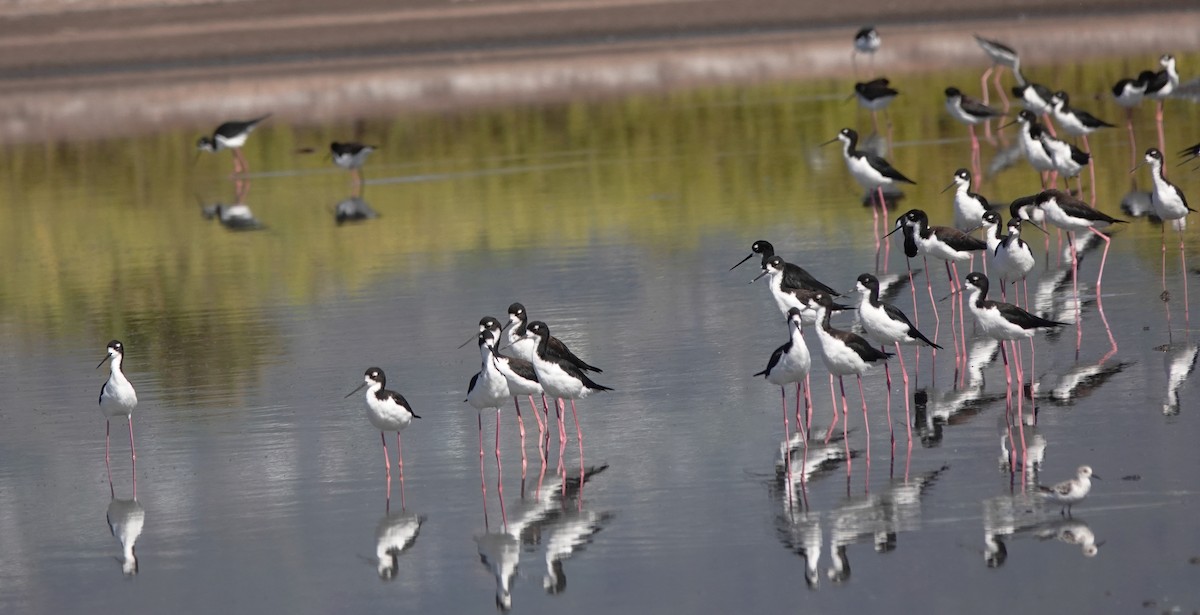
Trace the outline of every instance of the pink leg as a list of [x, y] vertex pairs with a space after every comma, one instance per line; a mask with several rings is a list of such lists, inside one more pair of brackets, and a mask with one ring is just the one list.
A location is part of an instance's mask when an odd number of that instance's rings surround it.
[[836, 392], [834, 388], [833, 376], [830, 372], [829, 379], [833, 415], [833, 419], [829, 427], [825, 437], [824, 443], [828, 444], [834, 429], [837, 424], [839, 419], [838, 406]]
[[806, 374], [803, 384], [803, 390], [805, 399], [806, 413], [805, 419], [806, 445], [807, 448], [807, 435], [810, 434], [811, 425], [813, 408], [813, 404], [811, 398], [811, 391], [810, 378], [808, 374]]
[[[1095, 161], [1093, 155], [1089, 160], [1088, 164], [1090, 177], [1090, 183], [1091, 197], [1090, 204], [1095, 209], [1097, 197], [1096, 188]], [[1091, 156], [1091, 151], [1087, 135], [1083, 134], [1082, 139], [1085, 151]]]
[[[809, 391], [809, 379], [807, 373], [802, 384], [807, 413], [803, 442], [803, 451], [801, 477], [801, 484], [803, 488], [806, 484], [808, 441], [810, 435], [812, 406]], [[790, 450], [789, 452], [789, 464], [790, 462]], [[800, 418], [797, 418], [798, 423]]]
[[397, 450], [398, 468], [400, 487], [401, 502], [402, 510], [406, 510], [405, 499], [405, 482], [403, 456], [402, 448], [401, 435], [398, 430], [396, 434]]
[[1001, 98], [1004, 112], [1007, 113], [1010, 108], [1010, 103], [1008, 97], [1001, 84], [1000, 79], [1003, 69], [995, 71], [994, 77], [994, 84], [997, 91]]
[[1081, 344], [1082, 333], [1081, 328], [1081, 309], [1078, 288], [1078, 262], [1074, 232], [1068, 232], [1068, 240], [1070, 248], [1070, 253], [1072, 269], [1073, 289], [1073, 295], [1075, 303], [1075, 315], [1077, 335], [1077, 340], [1076, 351], [1078, 354]]
[[981, 158], [980, 145], [976, 133], [974, 125], [968, 125], [971, 142], [971, 154], [972, 170], [975, 178], [982, 178], [981, 165]]
[[[1159, 100], [1156, 107], [1156, 124], [1158, 140], [1158, 145], [1160, 152], [1166, 152], [1165, 144], [1163, 118], [1165, 101]], [[1166, 167], [1164, 164], [1162, 171], [1163, 176], [1166, 177], [1167, 173]]]
[[1185, 301], [1185, 322], [1190, 325], [1190, 313], [1187, 264], [1186, 263], [1185, 246], [1182, 227], [1179, 231], [1180, 241], [1181, 275], [1183, 282]]
[[571, 399], [571, 405], [573, 421], [575, 424], [577, 432], [577, 440], [579, 453], [580, 467], [580, 491], [582, 494], [584, 474], [584, 458], [583, 437], [580, 423], [578, 418], [574, 399]]
[[[940, 332], [940, 316], [937, 309], [932, 290], [929, 267], [927, 257], [922, 256], [925, 269], [925, 275], [927, 283], [927, 290], [931, 305], [933, 309], [935, 317], [935, 326], [934, 341], [937, 342]], [[931, 349], [932, 380], [936, 382], [936, 359], [937, 349]], [[954, 352], [957, 354], [957, 347]]]
[[529, 397], [529, 403], [534, 417], [537, 422], [539, 431], [538, 440], [539, 455], [543, 464], [546, 462], [546, 449], [544, 445], [545, 425], [539, 412], [536, 407], [534, 398], [531, 394]]
[[500, 445], [501, 417], [501, 409], [497, 406], [496, 411], [495, 444], [495, 456], [497, 468], [497, 492], [500, 504], [502, 515], [502, 522], [507, 530], [507, 524], [506, 511], [503, 496], [502, 469]]
[[[963, 371], [960, 366], [962, 361], [966, 359], [960, 351], [960, 346], [958, 332], [955, 327], [955, 316], [957, 308], [956, 296], [950, 295], [951, 305], [950, 326], [952, 333], [952, 342], [954, 347], [955, 359], [955, 375], [956, 383], [958, 377]], [[948, 280], [948, 285], [953, 293], [955, 289], [953, 272], [949, 261], [943, 261], [944, 263]], [[965, 339], [962, 346], [965, 347]]]
[[565, 453], [566, 437], [564, 418], [565, 408], [562, 399], [556, 399], [556, 416], [558, 425], [559, 437], [559, 451], [557, 473], [561, 476], [565, 476], [565, 472], [564, 468], [563, 459]]
[[[885, 360], [884, 364], [887, 390], [888, 394], [886, 406], [886, 413], [889, 426], [889, 436], [893, 455], [894, 453], [895, 440], [894, 435], [894, 426], [890, 411], [892, 398], [892, 380], [890, 374], [890, 369], [889, 365]], [[886, 347], [881, 346], [880, 350], [886, 353]], [[860, 389], [861, 387], [861, 377], [860, 379]]]
[[[880, 207], [882, 211], [882, 216], [885, 222], [889, 219], [886, 201], [882, 187], [878, 187], [878, 192]], [[890, 254], [890, 243], [884, 243], [883, 248], [883, 262], [881, 271], [886, 273]]]
[[1023, 374], [1023, 368], [1020, 355], [1020, 346], [1017, 340], [1011, 341], [1018, 383], [1017, 393], [1018, 391], [1017, 415], [1018, 429], [1020, 437], [1021, 450], [1022, 484], [1024, 484], [1024, 480], [1027, 463], [1027, 448], [1023, 426], [1023, 401], [1024, 397]]
[[[989, 102], [989, 87], [988, 80], [989, 78], [995, 70], [995, 64], [983, 72], [981, 79], [982, 104], [987, 105]], [[990, 141], [992, 138], [991, 122], [989, 121], [985, 123], [985, 137]]]
[[1096, 287], [1097, 299], [1098, 305], [1102, 303], [1101, 283], [1107, 255], [1111, 242], [1110, 238], [1106, 235], [1098, 231], [1091, 227], [1087, 230], [1089, 230], [1105, 241], [1105, 247], [1102, 255], [1099, 273], [1097, 278]]
[[803, 422], [802, 405], [802, 387], [803, 381], [799, 381], [795, 383], [796, 404], [795, 417], [798, 435], [803, 439], [807, 439], [807, 425]]
[[1126, 108], [1127, 129], [1129, 138], [1131, 158], [1131, 168], [1136, 167], [1139, 162], [1137, 153], [1136, 138], [1133, 126], [1133, 108]]
[[781, 404], [785, 434], [785, 443], [784, 447], [786, 487], [789, 510], [792, 506], [792, 490], [793, 480], [791, 462], [790, 431], [786, 399], [786, 387], [780, 386], [781, 398]]
[[906, 368], [900, 344], [897, 342], [895, 345], [896, 355], [899, 361], [901, 368], [902, 378], [904, 386], [906, 431], [910, 447], [912, 442], [911, 424], [912, 424], [910, 405], [910, 380]]
[[[838, 379], [841, 392], [841, 396], [843, 420], [843, 435], [846, 454], [847, 477], [849, 477], [851, 472], [851, 466], [852, 462], [848, 434], [848, 408], [844, 391], [844, 383], [840, 375]], [[868, 439], [868, 447], [869, 445], [869, 437]]]
[[870, 448], [871, 441], [869, 422], [867, 414], [867, 407], [865, 399], [865, 395], [861, 380], [861, 376], [856, 375], [860, 392], [860, 396], [862, 403], [862, 407], [867, 444], [866, 447], [866, 462], [869, 469], [871, 463]]
[[[481, 491], [483, 498], [483, 506], [485, 517], [485, 524], [487, 519], [486, 492], [486, 482], [484, 464], [484, 454], [481, 409], [477, 414], [477, 422], [479, 437], [479, 461], [481, 480]], [[385, 458], [386, 456], [386, 442], [385, 444]]]
[[516, 412], [519, 429], [521, 447], [522, 469], [522, 479], [524, 480], [526, 475], [527, 461], [525, 450], [526, 435], [523, 420], [520, 409], [519, 401], [517, 397], [513, 397], [514, 405]]
[[549, 411], [547, 399], [543, 392], [541, 396], [543, 411], [544, 422], [546, 427], [545, 442], [545, 447], [547, 451], [547, 460], [548, 458], [549, 444], [550, 432], [549, 434], [550, 424]]
[[957, 270], [957, 263], [952, 263], [952, 267], [954, 278], [954, 286], [953, 290], [956, 294], [954, 299], [957, 303], [958, 314], [963, 361], [962, 376], [962, 383], [965, 384], [965, 380], [967, 369], [968, 353], [966, 339], [964, 316], [965, 307], [963, 297], [963, 288], [959, 274]]

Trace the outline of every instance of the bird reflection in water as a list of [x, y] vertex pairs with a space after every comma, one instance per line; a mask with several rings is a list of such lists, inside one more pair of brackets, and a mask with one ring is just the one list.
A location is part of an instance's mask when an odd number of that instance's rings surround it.
[[1164, 415], [1172, 416], [1180, 414], [1179, 390], [1195, 369], [1200, 346], [1194, 343], [1163, 346], [1155, 349], [1164, 352], [1164, 362], [1167, 372], [1167, 387], [1166, 396], [1162, 405], [1162, 411]]
[[361, 196], [351, 196], [337, 203], [334, 209], [336, 225], [341, 225], [348, 222], [358, 222], [377, 218], [379, 216]]
[[137, 499], [120, 499], [113, 497], [106, 510], [106, 519], [112, 534], [120, 543], [122, 547], [122, 556], [118, 560], [122, 565], [122, 570], [125, 575], [131, 576], [138, 573], [138, 559], [136, 554], [135, 545], [143, 530], [145, 519], [145, 510]]
[[227, 205], [218, 203], [203, 208], [203, 214], [206, 219], [217, 219], [222, 226], [231, 231], [246, 231], [261, 230], [266, 227], [255, 218], [249, 206], [242, 203]]
[[984, 547], [983, 554], [987, 568], [999, 568], [1006, 563], [1008, 556], [1007, 538], [1031, 537], [1040, 540], [1056, 540], [1079, 547], [1083, 557], [1095, 557], [1105, 542], [1098, 540], [1085, 520], [1077, 518], [1063, 519], [1051, 514], [1046, 508], [1038, 505], [1029, 495], [1020, 494], [1013, 496], [1005, 495], [983, 500]]
[[426, 516], [407, 512], [391, 513], [389, 509], [378, 523], [376, 531], [376, 554], [377, 572], [381, 580], [395, 580], [400, 555], [414, 545], [422, 525], [426, 520]]
[[938, 469], [924, 473], [909, 480], [894, 480], [884, 489], [875, 493], [849, 499], [830, 513], [832, 519], [829, 546], [832, 566], [825, 573], [834, 584], [848, 581], [850, 576], [850, 564], [847, 547], [853, 544], [870, 541], [877, 553], [886, 553], [896, 550], [898, 533], [920, 530], [921, 517], [921, 499], [928, 488], [933, 485], [950, 466], [943, 466]]
[[961, 387], [947, 390], [937, 389], [919, 390], [915, 395], [915, 421], [918, 434], [923, 446], [929, 448], [939, 444], [943, 436], [942, 426], [962, 423], [979, 412], [989, 403], [1003, 399], [1005, 395], [994, 393], [984, 393], [984, 369], [999, 357], [999, 341], [986, 337], [976, 337], [968, 351], [967, 368]]
[[562, 562], [590, 541], [611, 517], [610, 513], [597, 513], [585, 508], [578, 495], [584, 483], [607, 469], [607, 465], [586, 468], [582, 478], [565, 478], [565, 489], [542, 489], [540, 483], [534, 491], [535, 496], [518, 502], [510, 511], [504, 531], [491, 532], [475, 537], [481, 563], [489, 568], [496, 581], [495, 603], [500, 610], [507, 611], [512, 608], [512, 591], [520, 559], [522, 544], [534, 544], [543, 533], [550, 532], [550, 538], [546, 548], [547, 575], [544, 580], [545, 588], [551, 593], [565, 589], [566, 578], [562, 570]]

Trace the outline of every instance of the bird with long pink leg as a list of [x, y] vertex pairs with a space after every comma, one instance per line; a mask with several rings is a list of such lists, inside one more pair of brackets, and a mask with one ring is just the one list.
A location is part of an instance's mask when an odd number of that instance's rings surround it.
[[386, 377], [379, 367], [370, 367], [364, 372], [364, 382], [344, 397], [348, 398], [366, 387], [365, 401], [368, 419], [375, 428], [380, 430], [384, 453], [389, 499], [391, 482], [390, 459], [387, 449], [386, 432], [396, 432], [398, 466], [401, 489], [401, 507], [405, 508], [403, 462], [400, 432], [409, 426], [413, 418], [422, 418], [416, 415], [408, 401], [398, 392], [386, 389]]

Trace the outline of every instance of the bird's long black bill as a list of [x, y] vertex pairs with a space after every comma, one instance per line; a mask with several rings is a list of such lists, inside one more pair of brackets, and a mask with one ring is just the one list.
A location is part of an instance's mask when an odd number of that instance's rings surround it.
[[944, 193], [953, 187], [956, 186], [957, 182], [952, 182], [944, 188], [940, 193]]
[[895, 233], [896, 232], [903, 228], [903, 226], [902, 225], [898, 225], [891, 231], [883, 236], [881, 239], [885, 239], [889, 237]]
[[839, 138], [835, 138], [828, 141], [821, 143], [820, 146], [825, 146], [833, 143], [838, 142]]
[[106, 355], [98, 364], [95, 369], [97, 369], [103, 365], [107, 361], [111, 358], [111, 355]]
[[466, 346], [473, 341], [477, 340], [477, 335], [474, 335], [456, 348], [460, 349]]
[[740, 261], [728, 270], [731, 271], [737, 267], [746, 262], [756, 255], [752, 251], [752, 253]]
[[344, 396], [344, 398], [348, 398], [361, 390], [366, 386], [366, 382], [364, 382], [361, 384], [355, 389], [349, 393]]
[[757, 276], [750, 281], [751, 284], [768, 274], [768, 270], [764, 268], [762, 272]]

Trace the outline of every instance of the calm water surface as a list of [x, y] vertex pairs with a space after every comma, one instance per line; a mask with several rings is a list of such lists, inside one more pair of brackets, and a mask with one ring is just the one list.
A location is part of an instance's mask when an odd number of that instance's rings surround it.
[[[864, 379], [871, 409], [872, 465], [865, 464], [866, 435], [851, 397], [852, 475], [835, 453], [815, 446], [810, 459], [825, 455], [791, 513], [775, 465], [782, 436], [777, 389], [753, 377], [786, 334], [765, 285], [747, 286], [757, 267], [726, 271], [760, 238], [842, 290], [875, 264], [872, 218], [835, 148], [817, 148], [845, 125], [869, 132], [870, 118], [843, 101], [849, 82], [821, 81], [538, 107], [304, 127], [273, 118], [254, 135], [246, 151], [253, 171], [244, 199], [266, 229], [233, 233], [201, 215], [202, 207], [236, 200], [226, 153], [192, 162], [193, 127], [136, 140], [8, 146], [2, 156], [4, 277], [0, 278], [0, 553], [0, 610], [11, 612], [378, 612], [492, 612], [500, 598], [518, 612], [861, 612], [895, 608], [952, 612], [1130, 612], [1144, 607], [1196, 609], [1197, 410], [1196, 345], [1182, 320], [1178, 258], [1167, 261], [1174, 328], [1169, 333], [1159, 295], [1159, 227], [1141, 218], [1119, 232], [1108, 257], [1104, 308], [1119, 350], [1113, 355], [1094, 299], [1098, 251], [1085, 253], [1080, 276], [1083, 340], [1077, 353], [1074, 328], [1038, 341], [1039, 421], [1026, 437], [1046, 444], [1040, 470], [1014, 475], [1003, 466], [1004, 374], [990, 347], [976, 340], [972, 386], [954, 390], [952, 352], [922, 357], [912, 451], [907, 451], [901, 393], [893, 397], [894, 456], [889, 454], [883, 373]], [[511, 409], [504, 412], [504, 497], [509, 534], [501, 521], [487, 415], [488, 518], [479, 493], [476, 412], [461, 400], [480, 359], [472, 347], [456, 350], [483, 314], [500, 315], [519, 300], [585, 359], [606, 369], [596, 380], [617, 390], [579, 402], [588, 466], [607, 467], [563, 499], [552, 462], [541, 490], [533, 435], [524, 483]], [[976, 72], [898, 78], [892, 162], [917, 181], [900, 206], [925, 208], [937, 224], [951, 220], [951, 197], [938, 192], [969, 159], [966, 132], [941, 109], [944, 86], [977, 84]], [[361, 396], [343, 399], [369, 365], [380, 365], [423, 417], [404, 432], [406, 513], [394, 484], [389, 514], [377, 435], [365, 419]], [[93, 368], [114, 336], [127, 344], [126, 372], [138, 389], [136, 506], [123, 421], [113, 421], [113, 470], [117, 500], [110, 503], [96, 395], [108, 372]], [[355, 137], [382, 146], [367, 165], [364, 197], [380, 219], [337, 227], [332, 208], [351, 194], [347, 176], [299, 149]], [[1029, 71], [1032, 78], [1071, 90], [1075, 103], [1113, 121], [1123, 116], [1103, 95], [1117, 78], [1155, 64], [1153, 57]], [[1116, 214], [1133, 181], [1146, 190], [1148, 174], [1130, 174], [1126, 135], [1117, 129], [1094, 137], [1100, 209]], [[1086, 462], [1104, 477], [1070, 523], [1031, 499], [1023, 483], [1061, 481]], [[1053, 263], [1029, 283], [1053, 316], [1074, 320], [1070, 288]], [[976, 188], [997, 203], [1038, 190], [1036, 174], [1019, 164]], [[1169, 152], [1200, 139], [1200, 114], [1190, 102], [1168, 104]], [[124, 575], [122, 546], [105, 521], [110, 514], [118, 524], [144, 524], [136, 540], [137, 575]], [[830, 423], [824, 367], [813, 377], [817, 427]], [[1094, 558], [1057, 537], [1091, 531], [1100, 549]], [[387, 550], [419, 524], [416, 540], [396, 558], [390, 581]], [[1196, 201], [1200, 177], [1184, 168], [1171, 175]], [[898, 243], [886, 265], [892, 274], [905, 268]], [[927, 331], [933, 317], [921, 288], [920, 320]], [[1143, 123], [1139, 147], [1151, 145], [1153, 127]], [[946, 294], [946, 282], [935, 269], [935, 294]], [[1041, 260], [1042, 236], [1026, 231]], [[912, 309], [907, 286], [894, 301]], [[566, 466], [579, 468], [573, 442]], [[985, 166], [997, 148], [984, 144]]]

